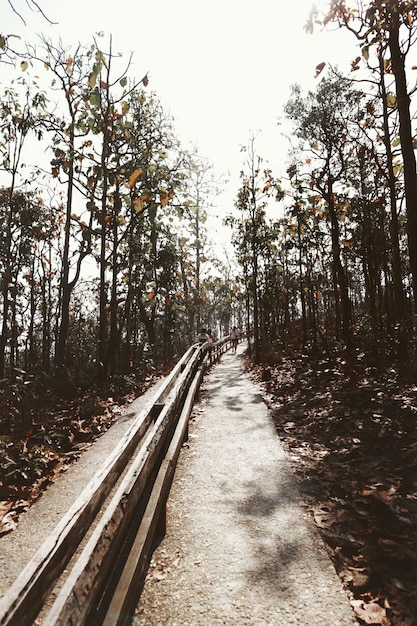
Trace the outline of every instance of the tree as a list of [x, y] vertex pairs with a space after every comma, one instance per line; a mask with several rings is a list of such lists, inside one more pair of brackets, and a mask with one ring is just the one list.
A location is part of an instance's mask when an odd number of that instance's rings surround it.
[[341, 230], [340, 219], [343, 214], [343, 205], [338, 200], [338, 195], [347, 181], [349, 165], [354, 159], [352, 144], [347, 140], [351, 131], [349, 120], [355, 119], [362, 95], [352, 89], [349, 81], [337, 78], [322, 79], [315, 92], [311, 92], [303, 99], [299, 88], [294, 86], [292, 95], [285, 108], [286, 116], [295, 123], [295, 132], [302, 142], [306, 142], [310, 156], [308, 160], [312, 165], [310, 187], [318, 192], [325, 201], [330, 229], [332, 258], [333, 285], [335, 296], [335, 331], [337, 336], [341, 335], [346, 346], [351, 347], [351, 323], [352, 313], [347, 273], [342, 258]]
[[[0, 62], [14, 64], [17, 58], [21, 54], [12, 48], [12, 40], [21, 38], [17, 35], [9, 34], [3, 34], [0, 29]], [[34, 0], [26, 0], [27, 7], [33, 12], [39, 12], [46, 21], [51, 24], [55, 24], [44, 12], [39, 3]], [[26, 25], [26, 20], [23, 14], [16, 9], [15, 4], [12, 0], [8, 0], [8, 4], [11, 11], [17, 15], [24, 25]]]
[[234, 231], [232, 239], [237, 252], [237, 258], [244, 271], [245, 284], [251, 299], [253, 330], [254, 357], [256, 362], [260, 362], [262, 347], [259, 304], [259, 274], [261, 261], [264, 250], [268, 245], [270, 231], [266, 218], [266, 209], [269, 199], [274, 196], [276, 200], [281, 199], [282, 195], [279, 181], [273, 177], [272, 172], [269, 168], [262, 169], [262, 159], [256, 154], [255, 145], [255, 137], [252, 135], [247, 148], [248, 156], [245, 169], [241, 171], [241, 186], [238, 192], [235, 205], [240, 214], [237, 218], [229, 217], [228, 222]]
[[415, 25], [417, 14], [416, 3], [409, 0], [375, 0], [365, 3], [357, 1], [355, 8], [347, 7], [345, 0], [333, 0], [330, 4], [330, 11], [323, 22], [335, 21], [353, 33], [359, 40], [364, 58], [368, 59], [372, 48], [376, 49], [376, 54], [381, 54], [381, 50], [390, 53], [381, 61], [386, 75], [393, 74], [395, 79], [395, 97], [387, 93], [390, 105], [397, 108], [399, 120], [399, 135], [402, 155], [407, 217], [407, 232], [410, 268], [414, 293], [414, 302], [416, 298], [417, 272], [417, 179], [413, 132], [410, 108], [410, 94], [407, 83], [406, 64], [408, 54], [416, 38], [417, 29]]
[[146, 95], [144, 90], [134, 90], [124, 108], [129, 119], [125, 122], [129, 124], [126, 135], [128, 148], [125, 164], [129, 193], [126, 199], [126, 237], [125, 244], [128, 248], [128, 265], [125, 269], [128, 286], [126, 301], [127, 338], [130, 336], [130, 328], [139, 313], [140, 324], [144, 327], [151, 350], [154, 363], [158, 363], [161, 347], [157, 324], [160, 307], [165, 307], [165, 312], [170, 316], [172, 311], [166, 304], [173, 301], [173, 294], [160, 294], [167, 286], [162, 284], [169, 273], [178, 269], [167, 266], [176, 258], [177, 243], [172, 227], [178, 215], [174, 199], [183, 177], [183, 154], [173, 128], [172, 119], [164, 110], [155, 94]]
[[62, 379], [65, 372], [68, 333], [69, 329], [71, 295], [79, 279], [83, 260], [92, 251], [87, 239], [82, 237], [79, 243], [79, 253], [74, 267], [70, 260], [72, 256], [72, 233], [74, 222], [74, 212], [73, 207], [77, 169], [82, 166], [83, 157], [81, 156], [82, 142], [88, 132], [88, 127], [85, 119], [88, 112], [85, 94], [86, 84], [91, 70], [90, 66], [91, 50], [85, 50], [79, 45], [72, 51], [62, 45], [54, 46], [50, 40], [42, 39], [42, 52], [38, 52], [35, 47], [29, 50], [30, 59], [41, 61], [46, 69], [52, 72], [53, 77], [51, 87], [55, 91], [64, 96], [66, 110], [59, 115], [54, 109], [43, 121], [44, 127], [53, 134], [54, 157], [51, 162], [52, 175], [65, 185], [66, 191], [63, 253], [61, 267], [59, 304], [60, 308], [58, 337], [55, 354], [55, 361], [58, 373], [58, 379]]
[[213, 175], [213, 167], [206, 158], [199, 156], [196, 149], [192, 154], [185, 154], [182, 187], [179, 191], [180, 212], [185, 222], [185, 233], [189, 248], [189, 254], [194, 257], [189, 266], [188, 279], [183, 272], [183, 276], [186, 280], [189, 297], [189, 341], [192, 342], [200, 331], [202, 326], [208, 327], [213, 326], [214, 320], [210, 320], [207, 316], [207, 308], [204, 301], [202, 283], [204, 279], [204, 267], [207, 263], [207, 239], [204, 228], [207, 218], [207, 212], [211, 206], [212, 200], [218, 192], [217, 185]]
[[[2, 224], [0, 269], [2, 273], [2, 349], [4, 363], [24, 363], [29, 370], [49, 372], [55, 358], [55, 389], [74, 392], [91, 378], [94, 367], [99, 384], [105, 382], [108, 376], [169, 362], [194, 339], [191, 325], [189, 333], [173, 331], [186, 327], [195, 310], [184, 294], [188, 287], [195, 297], [196, 241], [204, 242], [204, 210], [209, 203], [202, 186], [206, 181], [199, 180], [197, 227], [196, 233], [195, 180], [190, 177], [190, 168], [199, 168], [183, 150], [173, 130], [172, 119], [163, 110], [155, 95], [146, 93], [147, 76], [138, 82], [128, 80], [129, 61], [120, 68], [120, 57], [112, 52], [112, 43], [105, 54], [97, 44], [67, 48], [42, 37], [40, 47], [28, 45], [24, 63], [28, 76], [41, 63], [51, 77], [47, 102], [33, 82], [26, 92], [21, 80], [13, 107], [5, 96], [2, 101], [2, 132], [0, 139], [4, 170], [15, 179], [2, 189], [0, 217]], [[36, 168], [36, 186], [21, 165], [23, 141], [33, 129], [42, 141], [42, 152], [53, 152], [49, 167], [40, 158]], [[217, 295], [217, 285], [206, 290], [199, 279], [203, 316], [211, 315]], [[203, 277], [205, 260], [202, 245], [198, 245], [199, 275]], [[25, 108], [21, 103], [25, 96], [30, 104]], [[20, 334], [25, 313], [25, 334]], [[19, 193], [22, 182], [26, 193]]]
[[[99, 299], [100, 305], [97, 365], [97, 376], [101, 383], [105, 380], [117, 337], [115, 299], [115, 283], [117, 279], [117, 268], [114, 261], [117, 257], [118, 235], [118, 215], [120, 211], [120, 188], [126, 180], [126, 173], [122, 173], [126, 159], [120, 151], [122, 144], [127, 142], [124, 111], [117, 108], [127, 95], [127, 71], [130, 61], [114, 81], [111, 72], [114, 57], [111, 46], [108, 54], [104, 54], [95, 41], [88, 49], [78, 45], [72, 50], [60, 46], [55, 46], [49, 41], [43, 40], [46, 57], [45, 67], [53, 72], [52, 88], [59, 88], [59, 93], [64, 95], [66, 111], [61, 119], [54, 112], [44, 124], [54, 133], [54, 158], [51, 163], [53, 175], [63, 184], [62, 175], [65, 176], [66, 195], [63, 255], [60, 285], [61, 290], [60, 301], [61, 306], [58, 339], [56, 349], [56, 364], [60, 380], [65, 369], [70, 318], [71, 297], [79, 279], [84, 259], [91, 254], [98, 239], [100, 264]], [[110, 337], [108, 337], [107, 300], [107, 270], [111, 265], [108, 258], [108, 243], [113, 240], [113, 267], [110, 312]], [[84, 197], [89, 221], [82, 220], [81, 211], [74, 212], [74, 204], [79, 202], [79, 194]], [[31, 58], [42, 59], [36, 50], [31, 50]], [[74, 233], [79, 253], [74, 257]], [[122, 88], [116, 95], [115, 84]]]
[[0, 377], [4, 377], [6, 348], [9, 334], [9, 318], [10, 308], [13, 302], [11, 291], [13, 287], [15, 246], [19, 245], [15, 238], [21, 234], [20, 209], [22, 196], [16, 196], [18, 172], [22, 164], [22, 156], [24, 144], [30, 133], [40, 133], [38, 122], [38, 117], [42, 115], [45, 108], [45, 95], [41, 92], [32, 95], [23, 81], [19, 81], [24, 89], [23, 94], [10, 88], [6, 89], [0, 104], [0, 144], [1, 168], [9, 178], [9, 185], [3, 194], [3, 240], [2, 251], [1, 296], [2, 325], [0, 337]]

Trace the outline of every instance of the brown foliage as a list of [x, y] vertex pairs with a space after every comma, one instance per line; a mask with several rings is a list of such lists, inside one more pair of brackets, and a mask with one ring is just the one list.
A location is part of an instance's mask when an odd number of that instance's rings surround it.
[[286, 360], [272, 367], [255, 369], [254, 374], [261, 383], [266, 401], [273, 413], [274, 421], [298, 480], [304, 504], [313, 517], [336, 569], [351, 598], [352, 606], [359, 623], [399, 626], [417, 624], [417, 454], [417, 385], [401, 376], [395, 368], [367, 366], [363, 355], [353, 368], [341, 359], [314, 362], [304, 356]]
[[101, 435], [106, 431], [122, 412], [124, 407], [137, 396], [142, 394], [154, 381], [154, 377], [148, 377], [143, 381], [115, 381], [115, 385], [101, 390], [100, 394], [95, 390], [91, 390], [71, 399], [58, 397], [50, 392], [36, 393], [31, 390], [25, 393], [17, 393], [17, 387], [11, 387], [8, 393], [0, 396], [0, 536], [15, 529], [20, 515], [45, 491], [49, 485]]

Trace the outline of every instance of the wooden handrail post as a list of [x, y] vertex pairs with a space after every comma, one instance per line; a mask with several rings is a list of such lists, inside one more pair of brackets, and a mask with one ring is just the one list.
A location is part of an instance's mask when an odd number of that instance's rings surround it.
[[[137, 592], [145, 574], [154, 541], [161, 541], [167, 532], [168, 496], [181, 447], [188, 439], [188, 421], [207, 367], [217, 361], [227, 348], [227, 340], [221, 339], [209, 349], [208, 344], [191, 346], [159, 388], [157, 393], [138, 415], [132, 414], [134, 420], [130, 428], [76, 500], [0, 602], [0, 623], [4, 626], [31, 626], [54, 589], [57, 580], [91, 527], [92, 531], [75, 562], [68, 570], [66, 578], [42, 623], [46, 626], [55, 626], [60, 623], [87, 624], [90, 612], [100, 600], [100, 596], [133, 523], [139, 527], [136, 539], [123, 567], [123, 578], [118, 584], [103, 625], [107, 626], [119, 624], [118, 618], [135, 605]], [[119, 604], [119, 613], [112, 613], [113, 607]]]
[[158, 545], [164, 538], [166, 534], [167, 528], [167, 501], [166, 499], [162, 506], [162, 509], [159, 515], [155, 530], [154, 540], [154, 544]]
[[157, 419], [161, 413], [162, 409], [164, 408], [165, 404], [161, 403], [156, 403], [152, 406], [151, 411], [151, 415], [154, 423]]

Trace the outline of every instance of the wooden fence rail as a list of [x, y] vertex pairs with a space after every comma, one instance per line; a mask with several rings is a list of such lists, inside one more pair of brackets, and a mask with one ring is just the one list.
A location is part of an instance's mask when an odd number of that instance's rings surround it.
[[[110, 625], [128, 624], [148, 567], [155, 535], [163, 533], [167, 499], [181, 446], [188, 433], [188, 420], [206, 367], [216, 362], [231, 345], [227, 336], [211, 345], [193, 346], [185, 353], [148, 404], [136, 417], [131, 427], [54, 530], [0, 601], [0, 625], [5, 626], [31, 626], [40, 613], [43, 626], [79, 626], [92, 623]], [[66, 578], [62, 581], [63, 572], [78, 549], [79, 553]], [[49, 599], [61, 577], [60, 589], [54, 602]], [[79, 551], [79, 544], [91, 531], [83, 549]], [[120, 560], [121, 553], [126, 555], [125, 561]]]

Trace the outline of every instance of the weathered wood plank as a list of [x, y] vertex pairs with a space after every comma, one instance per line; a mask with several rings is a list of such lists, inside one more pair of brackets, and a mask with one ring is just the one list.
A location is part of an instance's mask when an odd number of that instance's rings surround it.
[[130, 523], [136, 507], [141, 497], [164, 441], [159, 429], [164, 428], [172, 412], [168, 406], [150, 432], [154, 438], [158, 433], [159, 439], [157, 444], [147, 438], [147, 445], [141, 450], [112, 499], [66, 581], [51, 610], [44, 621], [44, 626], [52, 626], [56, 624], [74, 625], [79, 626], [85, 622], [95, 598], [99, 593], [111, 569], [113, 561], [116, 557], [123, 543], [125, 533]]
[[164, 402], [171, 392], [180, 376], [183, 363], [192, 363], [195, 350], [192, 346], [177, 364], [158, 392], [136, 419], [132, 427], [121, 440], [111, 456], [106, 461], [49, 537], [0, 601], [0, 625], [5, 626], [31, 626], [57, 580], [68, 563], [106, 498], [110, 493], [151, 423], [151, 412], [154, 404]]
[[177, 461], [183, 443], [194, 401], [202, 379], [202, 369], [200, 369], [191, 386], [175, 431], [168, 450], [157, 477], [138, 532], [104, 620], [101, 626], [120, 626], [131, 623], [132, 614], [137, 603], [149, 563], [155, 533], [161, 514], [163, 514], [175, 471]]
[[196, 369], [196, 362], [190, 361], [177, 385], [166, 398], [166, 402], [144, 440], [136, 458], [83, 551], [44, 622], [44, 626], [51, 626], [60, 624], [81, 626], [87, 619], [91, 604], [102, 588], [111, 568], [113, 562], [124, 540], [125, 534], [151, 475], [161, 458], [164, 450], [170, 444], [167, 440], [171, 425], [178, 416], [178, 406], [184, 402], [183, 398]]
[[[110, 457], [106, 463], [90, 482], [48, 539], [44, 543], [11, 587], [0, 601], [0, 624], [13, 626], [17, 624], [21, 626], [32, 623], [49, 593], [87, 531], [107, 496], [113, 488], [142, 435], [140, 430], [135, 433], [129, 433], [133, 436], [122, 440], [114, 455]], [[143, 424], [145, 432], [147, 427], [148, 415], [143, 415]]]

